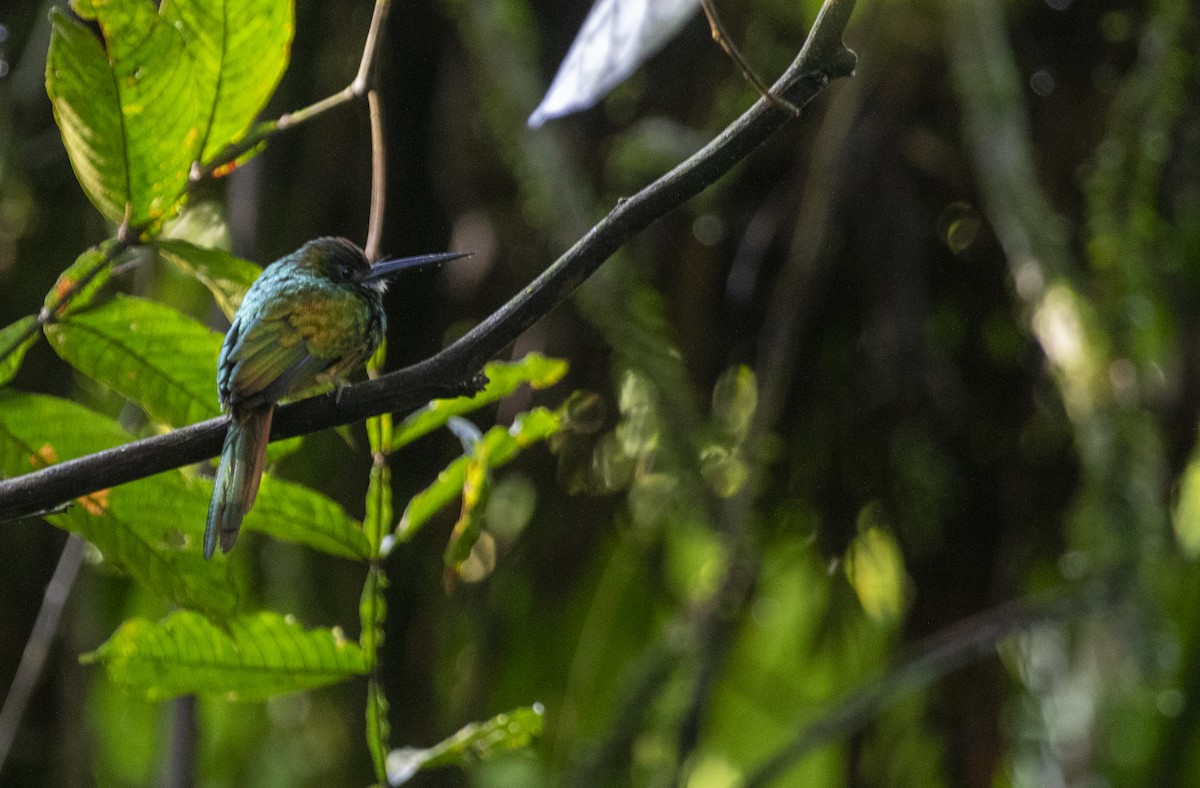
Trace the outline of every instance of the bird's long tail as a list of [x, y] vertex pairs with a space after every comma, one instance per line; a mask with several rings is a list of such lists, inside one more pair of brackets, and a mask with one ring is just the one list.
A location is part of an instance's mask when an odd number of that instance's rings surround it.
[[234, 414], [228, 428], [215, 480], [214, 490], [209, 509], [204, 539], [204, 558], [211, 558], [219, 541], [222, 552], [228, 552], [236, 542], [242, 519], [254, 502], [263, 470], [274, 408], [272, 404]]

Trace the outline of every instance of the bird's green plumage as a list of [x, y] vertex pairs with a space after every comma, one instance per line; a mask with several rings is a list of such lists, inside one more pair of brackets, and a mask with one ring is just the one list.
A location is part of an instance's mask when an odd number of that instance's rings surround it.
[[379, 283], [366, 281], [371, 269], [361, 249], [345, 239], [321, 238], [267, 266], [247, 292], [226, 335], [218, 361], [218, 394], [222, 406], [230, 411], [231, 418], [218, 469], [204, 537], [204, 557], [211, 557], [218, 545], [227, 552], [235, 543], [242, 518], [253, 503], [262, 471], [274, 404], [281, 398], [346, 376], [375, 351], [386, 328]]

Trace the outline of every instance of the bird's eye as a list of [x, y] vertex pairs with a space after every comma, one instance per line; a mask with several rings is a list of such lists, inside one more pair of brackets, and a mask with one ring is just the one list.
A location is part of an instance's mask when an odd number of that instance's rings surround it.
[[354, 279], [354, 271], [352, 267], [347, 265], [342, 265], [339, 270], [342, 276], [347, 279]]

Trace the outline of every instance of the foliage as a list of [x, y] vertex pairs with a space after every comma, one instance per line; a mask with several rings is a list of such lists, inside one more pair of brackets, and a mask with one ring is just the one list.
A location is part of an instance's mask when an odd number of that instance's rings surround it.
[[[1129, 3], [861, 2], [847, 39], [860, 55], [860, 71], [730, 175], [633, 241], [515, 345], [513, 359], [488, 363], [482, 391], [276, 447], [238, 550], [204, 562], [198, 547], [212, 486], [206, 463], [89, 494], [11, 529], [3, 666], [17, 665], [59, 535], [39, 520], [88, 540], [88, 564], [72, 597], [62, 648], [88, 667], [54, 665], [34, 703], [58, 711], [52, 746], [30, 745], [52, 724], [32, 713], [0, 775], [16, 784], [155, 784], [190, 742], [202, 783], [261, 785], [461, 784], [460, 768], [473, 785], [1042, 785], [1062, 774], [1113, 786], [1195, 783], [1200, 519], [1195, 320], [1200, 307], [1200, 103], [1194, 15], [1170, 0]], [[223, 328], [261, 268], [228, 248], [265, 261], [315, 235], [362, 232], [369, 146], [357, 112], [333, 110], [362, 96], [348, 69], [360, 58], [367, 6], [282, 0], [79, 0], [51, 12], [46, 41], [16, 11], [0, 39], [0, 479], [219, 416], [213, 374]], [[597, 3], [573, 46], [561, 20], [585, 19], [586, 0], [548, 16], [527, 0], [444, 0], [437, 15], [393, 5], [383, 70], [361, 74], [386, 99], [392, 199], [383, 248], [443, 248], [450, 232], [477, 256], [436, 283], [404, 278], [389, 296], [390, 345], [369, 362], [368, 376], [427, 355], [527, 284], [612, 205], [700, 148], [758, 96], [712, 42], [695, 0]], [[729, 34], [768, 83], [792, 60], [820, 3], [717, 2]], [[1041, 616], [995, 604], [1046, 592], [1071, 601]], [[552, 59], [569, 50], [559, 78], [538, 106]], [[556, 116], [595, 103], [580, 119]]]

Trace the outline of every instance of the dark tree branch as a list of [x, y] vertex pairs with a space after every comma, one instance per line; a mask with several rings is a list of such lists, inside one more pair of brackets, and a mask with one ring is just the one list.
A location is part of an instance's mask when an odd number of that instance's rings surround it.
[[[354, 422], [385, 412], [403, 412], [416, 409], [433, 398], [476, 392], [484, 383], [480, 374], [483, 364], [565, 299], [618, 248], [657, 219], [686, 202], [735, 166], [793, 117], [790, 112], [762, 98], [707, 146], [658, 180], [619, 204], [540, 276], [497, 311], [449, 347], [424, 362], [345, 389], [336, 397], [331, 393], [280, 407], [274, 420], [272, 441]], [[227, 419], [218, 418], [62, 463], [0, 483], [0, 520], [17, 518], [90, 493], [212, 457], [219, 451]], [[841, 40], [856, 0], [826, 0], [798, 57], [771, 90], [800, 108], [820, 94], [832, 79], [853, 74], [856, 58]]]

